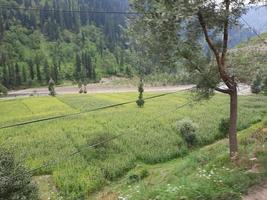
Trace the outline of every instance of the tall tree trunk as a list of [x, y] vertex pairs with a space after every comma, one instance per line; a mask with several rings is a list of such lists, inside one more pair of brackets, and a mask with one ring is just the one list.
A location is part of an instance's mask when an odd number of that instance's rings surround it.
[[236, 86], [231, 90], [230, 95], [230, 119], [229, 136], [230, 156], [232, 159], [236, 159], [238, 155], [238, 149], [237, 132], [237, 113], [238, 99], [237, 90]]

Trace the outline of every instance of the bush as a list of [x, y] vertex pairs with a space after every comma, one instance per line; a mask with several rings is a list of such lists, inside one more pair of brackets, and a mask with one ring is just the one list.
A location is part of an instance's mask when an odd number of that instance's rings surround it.
[[49, 87], [48, 85], [49, 95], [54, 97], [55, 95], [56, 97], [55, 87], [55, 83], [53, 79], [51, 78], [49, 81]]
[[230, 119], [228, 118], [225, 118], [221, 119], [219, 126], [219, 132], [221, 133], [223, 137], [226, 137], [228, 134], [229, 129], [230, 125]]
[[140, 108], [144, 106], [145, 101], [142, 99], [138, 99], [136, 102], [136, 104], [139, 106], [137, 107], [141, 107]]
[[251, 92], [255, 94], [259, 94], [261, 92], [262, 88], [262, 79], [259, 73], [258, 72], [255, 78], [252, 82], [251, 87]]
[[4, 87], [1, 83], [0, 85], [0, 96], [3, 95], [7, 95], [8, 91], [6, 87]]
[[87, 143], [89, 146], [93, 146], [93, 148], [98, 155], [104, 155], [115, 148], [115, 145], [113, 141], [111, 139], [115, 136], [109, 133], [95, 133], [97, 134], [90, 135], [87, 140]]
[[149, 176], [149, 173], [147, 169], [142, 167], [137, 168], [134, 172], [133, 172], [130, 174], [128, 178], [129, 180], [128, 179], [129, 184], [131, 184], [137, 182], [138, 182]]
[[196, 134], [198, 127], [197, 123], [196, 125], [192, 120], [187, 119], [183, 119], [177, 123], [177, 129], [179, 133], [180, 133], [182, 137], [186, 142], [189, 145], [187, 146], [192, 146], [196, 144], [197, 143], [197, 139]]
[[144, 86], [143, 81], [141, 78], [138, 88], [139, 93], [138, 100], [137, 99], [136, 103], [140, 108], [144, 106], [145, 101], [144, 101], [143, 97], [144, 87], [143, 89]]
[[24, 199], [37, 200], [38, 198], [38, 191], [36, 185], [31, 181], [31, 177], [30, 175], [23, 166], [15, 161], [13, 153], [1, 148], [0, 151], [0, 200], [20, 200]]

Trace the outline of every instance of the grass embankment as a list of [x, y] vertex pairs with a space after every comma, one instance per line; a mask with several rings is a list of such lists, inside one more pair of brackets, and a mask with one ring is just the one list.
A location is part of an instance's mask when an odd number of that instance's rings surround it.
[[[39, 167], [44, 163], [56, 159], [65, 160], [56, 165], [38, 171], [35, 175], [52, 175], [55, 183], [64, 199], [82, 199], [87, 198], [89, 194], [116, 180], [141, 163], [146, 164], [154, 164], [169, 161], [186, 155], [191, 151], [177, 132], [175, 126], [176, 122], [184, 118], [189, 118], [199, 125], [197, 136], [198, 141], [197, 148], [212, 143], [222, 137], [218, 130], [218, 125], [221, 119], [228, 117], [229, 101], [228, 96], [217, 95], [211, 100], [185, 107], [175, 111], [174, 108], [187, 102], [190, 95], [186, 93], [179, 93], [147, 101], [144, 108], [140, 110], [134, 103], [119, 107], [81, 115], [14, 128], [0, 130], [0, 143], [14, 147], [18, 158], [25, 159], [27, 166], [31, 168]], [[137, 93], [125, 94], [67, 95], [56, 98], [42, 97], [34, 97], [21, 100], [1, 101], [0, 104], [1, 124], [13, 123], [17, 120], [22, 121], [62, 113], [73, 113], [92, 109], [104, 105], [108, 105], [136, 99]], [[261, 96], [240, 97], [238, 130], [242, 130], [259, 121], [266, 115], [267, 97]], [[129, 133], [106, 145], [93, 149], [87, 149], [88, 145], [103, 138], [117, 135], [125, 132]], [[68, 159], [66, 156], [78, 150], [82, 152]], [[24, 110], [22, 103], [28, 105]], [[168, 114], [160, 116], [163, 112]], [[145, 124], [148, 119], [149, 123]]]
[[[166, 200], [239, 200], [248, 190], [252, 186], [267, 180], [267, 118], [263, 122], [259, 123], [239, 133], [240, 155], [240, 159], [234, 163], [230, 161], [228, 151], [228, 138], [194, 151], [183, 158], [176, 159], [162, 164], [150, 165], [141, 164], [137, 167], [129, 172], [124, 178], [92, 196], [88, 199], [110, 199], [145, 200], [149, 199]], [[141, 180], [133, 182], [131, 178], [134, 175], [140, 175], [140, 169], [146, 172], [148, 176]]]

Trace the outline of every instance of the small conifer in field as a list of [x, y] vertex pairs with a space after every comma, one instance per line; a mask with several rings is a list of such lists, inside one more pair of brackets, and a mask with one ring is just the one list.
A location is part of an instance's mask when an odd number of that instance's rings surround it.
[[136, 102], [137, 104], [140, 108], [143, 107], [145, 102], [143, 98], [144, 86], [143, 81], [141, 78], [140, 81], [138, 89], [139, 93], [138, 100]]

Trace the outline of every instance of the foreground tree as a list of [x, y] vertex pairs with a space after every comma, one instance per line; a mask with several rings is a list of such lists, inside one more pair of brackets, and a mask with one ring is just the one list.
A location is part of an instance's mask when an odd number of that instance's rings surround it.
[[[129, 28], [138, 35], [138, 39], [143, 41], [139, 43], [146, 46], [146, 51], [158, 58], [162, 65], [171, 67], [173, 65], [182, 60], [186, 66], [188, 66], [189, 72], [194, 73], [198, 78], [197, 90], [209, 97], [216, 90], [230, 96], [230, 124], [229, 133], [230, 155], [233, 159], [237, 158], [238, 153], [237, 134], [237, 106], [238, 102], [237, 87], [237, 83], [233, 66], [227, 65], [227, 57], [229, 34], [229, 30], [232, 25], [237, 24], [240, 17], [245, 11], [247, 7], [244, 0], [196, 0], [190, 1], [178, 0], [174, 1], [166, 0], [153, 0], [151, 1], [133, 0], [133, 9], [145, 14], [139, 16], [136, 20], [131, 21]], [[218, 88], [220, 81], [226, 85], [226, 89]], [[207, 43], [203, 48], [203, 39]], [[212, 52], [212, 59], [209, 52]], [[255, 1], [250, 3], [257, 3]]]
[[14, 156], [11, 152], [6, 150], [2, 148], [0, 148], [0, 200], [19, 200], [26, 199], [37, 200], [38, 198], [38, 193], [37, 186], [32, 182], [30, 174], [28, 174], [25, 168], [19, 163], [15, 161]]

